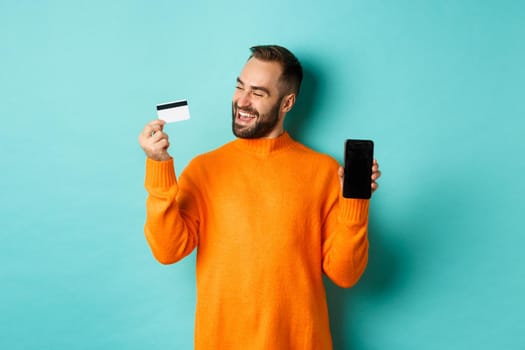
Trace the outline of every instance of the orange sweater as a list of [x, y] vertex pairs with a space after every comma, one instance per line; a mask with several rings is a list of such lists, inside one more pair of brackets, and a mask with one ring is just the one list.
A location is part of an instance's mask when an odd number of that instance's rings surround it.
[[315, 152], [293, 140], [286, 133], [276, 139], [238, 139], [192, 160], [177, 182], [172, 160], [159, 163], [147, 158], [145, 186], [148, 192], [145, 234], [154, 255], [162, 264], [174, 263], [197, 249], [197, 299], [195, 329], [195, 349], [216, 350], [249, 350], [285, 349], [324, 350], [332, 348], [325, 291], [322, 278], [323, 271], [338, 285], [349, 288], [358, 280], [366, 266], [368, 254], [367, 228], [369, 200], [343, 199], [337, 174], [338, 164], [331, 157]]

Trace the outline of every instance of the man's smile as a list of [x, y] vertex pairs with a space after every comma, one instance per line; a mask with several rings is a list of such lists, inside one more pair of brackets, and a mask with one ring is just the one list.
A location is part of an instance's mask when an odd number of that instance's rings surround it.
[[248, 124], [252, 122], [258, 117], [258, 113], [254, 111], [245, 111], [237, 109], [237, 121], [241, 122], [243, 124]]

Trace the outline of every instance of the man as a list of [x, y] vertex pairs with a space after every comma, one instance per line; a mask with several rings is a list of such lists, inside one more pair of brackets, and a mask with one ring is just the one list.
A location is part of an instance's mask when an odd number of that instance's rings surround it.
[[[232, 129], [237, 139], [217, 149], [193, 159], [177, 181], [172, 159], [168, 152], [168, 137], [163, 131], [164, 122], [157, 120], [148, 123], [138, 138], [147, 156], [145, 186], [148, 192], [145, 234], [154, 256], [163, 264], [175, 263], [197, 248], [197, 301], [195, 327], [195, 349], [234, 349], [332, 349], [325, 291], [322, 278], [323, 272], [340, 286], [349, 287], [356, 283], [366, 267], [368, 255], [367, 231], [369, 200], [342, 198], [341, 187], [344, 171], [333, 158], [316, 152], [294, 141], [284, 129], [283, 120], [295, 103], [302, 79], [302, 68], [295, 56], [285, 48], [277, 46], [258, 46], [251, 48], [252, 54], [238, 77], [232, 105]], [[377, 189], [376, 179], [381, 175], [374, 161], [371, 189]]]

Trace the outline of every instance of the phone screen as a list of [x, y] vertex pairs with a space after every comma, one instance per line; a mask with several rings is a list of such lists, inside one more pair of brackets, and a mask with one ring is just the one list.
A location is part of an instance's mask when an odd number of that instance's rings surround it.
[[371, 181], [373, 158], [373, 141], [369, 140], [356, 140], [348, 139], [345, 144], [345, 171], [343, 185], [343, 196], [346, 198], [352, 198], [369, 199], [371, 196]]

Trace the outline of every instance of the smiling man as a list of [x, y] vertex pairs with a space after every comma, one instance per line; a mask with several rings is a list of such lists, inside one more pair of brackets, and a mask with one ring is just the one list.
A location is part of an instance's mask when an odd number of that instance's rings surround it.
[[[272, 60], [273, 51], [269, 51], [264, 47], [254, 47], [252, 56], [246, 64], [237, 81], [236, 91], [233, 97], [232, 109], [233, 123], [232, 129], [236, 137], [245, 138], [278, 137], [284, 132], [283, 122], [284, 116], [294, 105], [302, 77], [302, 69], [298, 61], [292, 56], [281, 64]], [[285, 68], [290, 71], [288, 79], [281, 73]], [[280, 66], [285, 64], [288, 66]]]
[[[295, 103], [302, 79], [302, 68], [295, 56], [283, 47], [272, 45], [251, 47], [252, 54], [239, 75], [232, 103], [232, 130], [237, 138], [221, 147], [193, 159], [177, 180], [173, 160], [168, 152], [168, 137], [163, 130], [164, 122], [157, 120], [148, 123], [138, 138], [147, 156], [145, 186], [148, 192], [145, 234], [154, 256], [163, 264], [175, 263], [197, 248], [197, 300], [195, 326], [195, 349], [247, 350], [272, 349], [332, 349], [325, 290], [322, 277], [323, 273], [341, 287], [349, 287], [356, 283], [365, 269], [368, 257], [367, 233], [369, 200], [344, 198], [341, 193], [343, 170], [333, 158], [312, 150], [293, 140], [284, 129], [284, 119]], [[377, 189], [378, 165], [375, 161], [372, 171], [372, 190]]]

